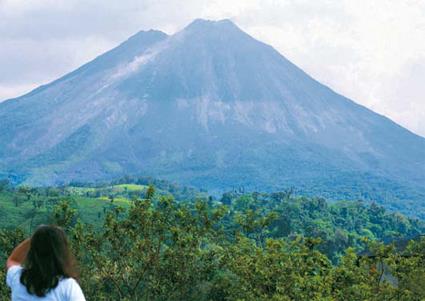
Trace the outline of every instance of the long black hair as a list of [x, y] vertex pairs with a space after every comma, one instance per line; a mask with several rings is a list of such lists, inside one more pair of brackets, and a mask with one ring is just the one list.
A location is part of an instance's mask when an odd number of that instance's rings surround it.
[[65, 233], [60, 227], [49, 225], [43, 225], [38, 227], [32, 236], [29, 250], [23, 266], [23, 270], [20, 281], [27, 289], [28, 293], [40, 297], [45, 296], [49, 291], [57, 286], [61, 277], [68, 278], [72, 277], [78, 281], [78, 274], [76, 268], [76, 262], [70, 250], [67, 238]]

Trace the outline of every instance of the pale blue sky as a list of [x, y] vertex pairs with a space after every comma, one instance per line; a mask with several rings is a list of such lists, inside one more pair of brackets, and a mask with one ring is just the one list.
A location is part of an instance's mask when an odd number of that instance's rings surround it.
[[340, 93], [392, 119], [413, 131], [425, 137], [425, 44], [425, 1], [419, 0], [278, 0], [190, 0], [186, 1], [170, 0], [114, 0], [0, 0], [0, 101], [23, 94], [39, 85], [55, 79], [108, 50], [139, 30], [158, 29], [170, 33], [177, 31], [196, 18], [220, 19], [229, 18], [251, 35], [273, 46], [289, 59], [320, 81], [328, 85]]

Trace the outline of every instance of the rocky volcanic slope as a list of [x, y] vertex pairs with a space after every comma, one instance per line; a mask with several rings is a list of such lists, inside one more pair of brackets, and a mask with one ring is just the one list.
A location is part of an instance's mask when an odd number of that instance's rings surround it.
[[14, 176], [28, 183], [38, 185], [67, 182], [73, 180], [90, 181], [134, 173], [151, 175], [217, 191], [243, 186], [248, 189], [269, 190], [294, 186], [302, 192], [334, 198], [357, 198], [374, 199], [393, 208], [422, 211], [425, 206], [425, 139], [410, 132], [388, 119], [369, 110], [338, 94], [313, 79], [268, 45], [253, 39], [228, 20], [216, 21], [196, 20], [172, 37], [158, 31], [139, 32], [117, 47], [65, 76], [25, 95], [0, 104], [0, 174]]

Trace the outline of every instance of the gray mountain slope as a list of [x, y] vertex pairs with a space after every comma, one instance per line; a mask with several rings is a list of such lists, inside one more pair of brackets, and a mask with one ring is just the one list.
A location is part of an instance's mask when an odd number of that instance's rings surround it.
[[132, 173], [147, 174], [217, 191], [243, 186], [249, 189], [279, 189], [294, 186], [305, 192], [333, 198], [363, 198], [374, 199], [389, 206], [409, 210], [424, 207], [425, 199], [425, 139], [410, 132], [388, 119], [369, 110], [338, 94], [313, 79], [271, 47], [252, 38], [228, 20], [216, 21], [196, 20], [172, 37], [157, 31], [140, 32], [119, 46], [63, 77], [26, 95], [0, 104], [0, 171], [4, 174], [15, 174], [28, 183], [40, 185], [67, 182], [71, 180], [99, 180]]

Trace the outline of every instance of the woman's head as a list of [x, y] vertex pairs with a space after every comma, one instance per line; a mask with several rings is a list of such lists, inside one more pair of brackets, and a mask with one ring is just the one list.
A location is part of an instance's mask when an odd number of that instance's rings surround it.
[[24, 269], [21, 278], [21, 283], [25, 285], [30, 294], [34, 294], [40, 297], [44, 296], [49, 290], [56, 287], [61, 277], [70, 277], [77, 278], [77, 274], [75, 268], [75, 261], [70, 251], [67, 238], [63, 230], [57, 226], [43, 225], [37, 228], [31, 238], [31, 244], [24, 265]]

